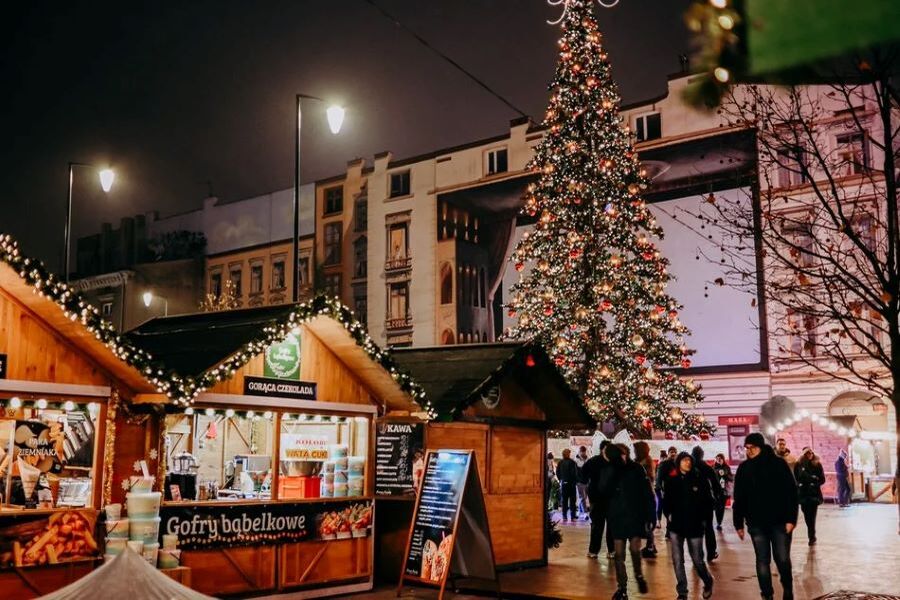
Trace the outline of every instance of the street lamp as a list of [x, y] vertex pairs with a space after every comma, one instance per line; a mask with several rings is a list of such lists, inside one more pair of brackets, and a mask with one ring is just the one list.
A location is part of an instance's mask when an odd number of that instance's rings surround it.
[[[152, 291], [147, 291], [143, 292], [142, 297], [145, 307], [150, 308], [155, 296]], [[157, 297], [164, 302], [164, 316], [168, 316], [168, 303], [167, 298], [161, 296]]]
[[114, 182], [115, 174], [113, 170], [109, 168], [99, 169], [93, 165], [82, 163], [68, 162], [68, 183], [67, 206], [64, 235], [64, 257], [63, 261], [64, 279], [67, 283], [69, 279], [70, 247], [71, 222], [72, 212], [72, 198], [74, 175], [75, 167], [92, 169], [98, 172], [101, 188], [105, 192], [109, 192]]
[[[301, 111], [302, 99], [313, 100], [325, 103], [322, 99], [315, 96], [303, 94], [296, 94], [295, 160], [295, 173], [293, 207], [293, 220], [294, 226], [292, 246], [293, 267], [292, 286], [292, 301], [295, 303], [299, 301], [299, 215], [300, 193], [300, 158], [302, 115]], [[339, 133], [345, 114], [344, 108], [336, 105], [332, 105], [326, 108], [326, 116], [330, 130], [334, 134]]]

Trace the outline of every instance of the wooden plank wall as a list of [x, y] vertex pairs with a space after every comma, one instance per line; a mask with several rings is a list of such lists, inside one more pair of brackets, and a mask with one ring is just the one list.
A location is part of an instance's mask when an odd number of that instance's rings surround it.
[[435, 423], [428, 426], [427, 445], [429, 449], [461, 449], [474, 451], [478, 471], [485, 497], [489, 526], [497, 565], [541, 562], [544, 557], [543, 451], [543, 430], [522, 427], [457, 422], [442, 424]]
[[[300, 380], [317, 382], [317, 398], [322, 401], [342, 403], [372, 405], [374, 401], [368, 391], [348, 367], [316, 336], [307, 328], [303, 326], [301, 336], [301, 365]], [[264, 376], [264, 356], [260, 354], [252, 359], [237, 372], [235, 376], [212, 387], [209, 393], [243, 394], [244, 376]]]
[[33, 313], [0, 289], [0, 352], [8, 355], [7, 379], [91, 385], [112, 385], [110, 377], [92, 361], [87, 358], [64, 338], [55, 332]]

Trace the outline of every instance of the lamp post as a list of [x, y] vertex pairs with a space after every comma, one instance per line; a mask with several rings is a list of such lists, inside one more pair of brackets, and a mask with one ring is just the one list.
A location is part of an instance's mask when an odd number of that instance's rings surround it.
[[82, 163], [68, 162], [68, 182], [67, 205], [64, 234], [64, 257], [63, 261], [64, 281], [68, 283], [69, 279], [70, 247], [70, 241], [72, 208], [73, 200], [72, 201], [74, 174], [75, 168], [86, 168], [95, 170], [98, 174], [102, 190], [107, 194], [112, 186], [115, 178], [115, 174], [113, 170], [108, 168], [99, 169], [93, 165]]
[[[300, 160], [302, 116], [301, 109], [303, 99], [325, 102], [319, 97], [303, 94], [296, 94], [295, 158], [293, 209], [293, 219], [292, 262], [293, 266], [292, 287], [292, 301], [295, 303], [299, 301], [299, 215], [300, 193]], [[326, 117], [332, 134], [339, 133], [346, 112], [341, 106], [331, 105], [326, 110]]]
[[164, 316], [168, 316], [168, 302], [166, 297], [160, 296], [155, 296], [153, 292], [148, 290], [143, 293], [142, 297], [145, 307], [150, 308], [151, 305], [155, 297], [157, 297], [164, 302]]

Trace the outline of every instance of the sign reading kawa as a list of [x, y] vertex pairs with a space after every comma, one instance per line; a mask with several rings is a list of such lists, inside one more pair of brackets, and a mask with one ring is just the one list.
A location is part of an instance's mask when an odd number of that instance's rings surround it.
[[316, 383], [312, 382], [296, 381], [262, 377], [246, 376], [244, 380], [244, 394], [253, 396], [278, 397], [302, 400], [316, 400]]

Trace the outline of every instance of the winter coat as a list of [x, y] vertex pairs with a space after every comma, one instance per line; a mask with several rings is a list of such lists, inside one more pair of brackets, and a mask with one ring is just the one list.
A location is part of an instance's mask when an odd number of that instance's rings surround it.
[[837, 477], [841, 479], [845, 479], [849, 477], [849, 469], [846, 461], [843, 455], [836, 460], [835, 465], [835, 469]]
[[704, 461], [704, 453], [702, 448], [698, 446], [691, 451], [691, 457], [693, 460], [694, 468], [698, 470], [701, 476], [705, 478], [708, 482], [710, 491], [713, 499], [716, 499], [722, 496], [724, 492], [712, 467]]
[[764, 444], [759, 455], [742, 463], [739, 467], [735, 477], [733, 503], [733, 522], [736, 530], [744, 529], [745, 523], [752, 527], [759, 527], [763, 528], [797, 522], [798, 508], [797, 486], [793, 474], [783, 459], [777, 456], [770, 446]]
[[[708, 479], [694, 466], [689, 472], [684, 473], [679, 470], [677, 474], [666, 477], [664, 481], [663, 496], [663, 511], [667, 517], [669, 530], [682, 536], [690, 538], [702, 537], [713, 510], [713, 498]], [[688, 456], [686, 452], [678, 457]]]
[[602, 455], [598, 454], [588, 459], [582, 468], [582, 476], [588, 486], [588, 496], [592, 507], [605, 511], [609, 501], [608, 492], [608, 480], [612, 473], [612, 466]]
[[575, 484], [578, 480], [578, 467], [574, 460], [570, 458], [561, 459], [556, 468], [556, 475], [560, 482], [564, 483]]
[[664, 487], [664, 481], [666, 477], [673, 475], [677, 473], [677, 465], [675, 461], [670, 459], [666, 459], [661, 461], [657, 464], [655, 482], [655, 491], [662, 491]]
[[577, 482], [580, 484], [587, 484], [587, 479], [583, 470], [584, 465], [590, 457], [586, 456], [583, 458], [579, 455], [576, 454], [574, 460], [578, 468], [578, 478]]
[[719, 484], [723, 491], [723, 497], [729, 497], [731, 494], [731, 485], [733, 481], [733, 474], [730, 467], [726, 462], [721, 464], [714, 464], [712, 468], [715, 474]]
[[656, 467], [650, 455], [650, 447], [648, 443], [643, 441], [639, 441], [634, 444], [635, 459], [633, 460], [644, 469], [650, 482], [655, 482], [656, 472]]
[[610, 467], [611, 475], [607, 481], [609, 504], [607, 515], [608, 523], [613, 539], [627, 539], [646, 536], [647, 525], [653, 521], [655, 510], [655, 500], [652, 487], [643, 467], [630, 460], [622, 464]]
[[798, 487], [798, 499], [800, 504], [820, 504], [824, 502], [821, 487], [825, 482], [825, 476], [823, 468], [817, 456], [811, 460], [804, 458], [799, 459], [794, 468], [794, 473]]

